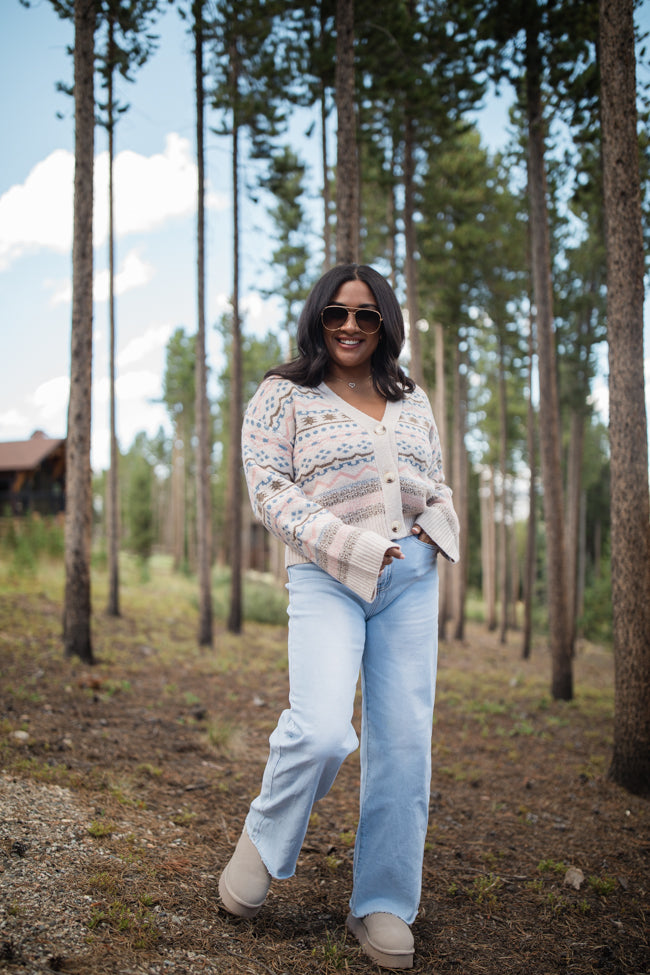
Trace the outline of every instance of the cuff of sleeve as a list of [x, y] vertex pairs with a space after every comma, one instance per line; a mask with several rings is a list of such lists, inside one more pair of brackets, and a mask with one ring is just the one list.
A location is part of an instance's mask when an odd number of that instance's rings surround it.
[[372, 531], [365, 531], [358, 536], [353, 547], [350, 561], [346, 567], [345, 577], [340, 577], [340, 581], [350, 588], [356, 595], [368, 602], [372, 602], [376, 596], [377, 584], [381, 567], [386, 550], [396, 543], [389, 540]]
[[438, 504], [428, 508], [416, 518], [415, 522], [423, 528], [438, 547], [442, 555], [450, 562], [457, 563], [460, 557], [459, 546], [459, 523], [454, 509], [450, 505]]

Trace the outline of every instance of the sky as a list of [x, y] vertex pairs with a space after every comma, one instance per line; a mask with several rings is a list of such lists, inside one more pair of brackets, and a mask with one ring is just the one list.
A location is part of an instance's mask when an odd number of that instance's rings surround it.
[[[48, 0], [33, 0], [29, 10], [15, 0], [0, 0], [0, 121], [4, 147], [0, 162], [0, 441], [28, 439], [36, 429], [54, 437], [65, 437], [70, 354], [72, 210], [74, 133], [71, 98], [56, 90], [57, 82], [71, 84], [73, 27], [55, 15]], [[119, 82], [118, 98], [130, 106], [117, 125], [115, 172], [117, 433], [121, 450], [127, 450], [139, 430], [151, 435], [170, 426], [161, 399], [166, 344], [176, 327], [196, 331], [196, 167], [194, 159], [194, 90], [192, 42], [175, 8], [167, 10], [157, 23], [158, 49], [130, 83]], [[232, 286], [229, 142], [208, 132], [206, 143], [207, 201], [207, 356], [213, 384], [222, 364], [221, 339], [212, 326], [227, 309]], [[91, 463], [96, 471], [107, 467], [109, 455], [107, 173], [106, 135], [98, 128], [95, 139], [95, 265]], [[262, 335], [279, 324], [280, 312], [277, 302], [260, 297], [259, 287], [272, 287], [265, 207], [247, 203], [242, 212], [243, 307], [247, 332]], [[477, 119], [485, 146], [494, 151], [505, 145], [506, 104], [492, 99]], [[317, 229], [318, 132], [306, 137], [307, 119], [296, 121], [297, 148], [310, 167]], [[606, 403], [606, 382], [599, 381], [598, 400]], [[646, 341], [646, 373], [650, 390], [650, 350]], [[650, 0], [646, 1], [642, 18], [650, 24]]]

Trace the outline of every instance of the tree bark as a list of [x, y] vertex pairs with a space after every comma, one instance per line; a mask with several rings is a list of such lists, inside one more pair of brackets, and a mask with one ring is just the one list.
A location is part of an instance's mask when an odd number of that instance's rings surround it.
[[199, 582], [199, 614], [198, 641], [200, 646], [212, 647], [213, 639], [211, 577], [212, 555], [212, 531], [210, 477], [211, 434], [207, 389], [206, 343], [205, 334], [205, 189], [204, 156], [204, 107], [205, 103], [203, 57], [204, 32], [203, 17], [203, 0], [194, 3], [196, 123], [198, 186], [197, 211], [197, 305], [198, 317], [196, 343], [196, 386], [195, 393], [196, 439], [197, 551], [197, 563]]
[[239, 305], [239, 204], [238, 149], [239, 142], [237, 98], [239, 81], [238, 54], [234, 48], [231, 60], [235, 106], [233, 116], [232, 176], [233, 184], [233, 312], [232, 316], [230, 425], [228, 464], [228, 480], [229, 558], [231, 573], [230, 602], [227, 626], [230, 633], [240, 633], [242, 626], [242, 572], [241, 549], [242, 527], [242, 477], [241, 441], [243, 382], [241, 327]]
[[91, 606], [90, 560], [92, 512], [91, 469], [90, 463], [93, 303], [93, 177], [94, 155], [94, 53], [95, 0], [76, 0], [74, 7], [74, 30], [75, 160], [74, 186], [73, 277], [70, 383], [68, 421], [66, 473], [65, 582], [63, 621], [64, 650], [66, 656], [77, 656], [90, 665], [94, 662], [90, 629]]
[[645, 405], [643, 332], [644, 268], [638, 153], [633, 11], [633, 0], [600, 0], [601, 107], [607, 263], [607, 311], [610, 379], [609, 386], [611, 472], [612, 599], [615, 672], [614, 744], [610, 775], [619, 784], [634, 793], [650, 795], [650, 523], [648, 469], [647, 420]]
[[499, 525], [498, 554], [498, 583], [500, 595], [500, 629], [499, 636], [501, 644], [505, 644], [507, 640], [509, 594], [507, 581], [508, 575], [507, 490], [507, 401], [505, 367], [504, 358], [505, 354], [502, 336], [499, 334], [498, 346], [499, 350], [499, 379], [498, 383], [499, 395], [499, 464], [501, 476], [501, 519]]
[[582, 469], [584, 430], [584, 415], [581, 410], [572, 410], [570, 418], [570, 427], [567, 470], [566, 515], [565, 533], [567, 550], [567, 623], [572, 647], [574, 645], [576, 632], [577, 597], [578, 585], [578, 562], [580, 534], [580, 510], [582, 491]]
[[336, 263], [358, 263], [360, 250], [359, 243], [360, 210], [359, 205], [359, 171], [356, 120], [354, 55], [354, 0], [336, 0], [336, 55], [335, 78], [337, 115], [336, 229]]
[[536, 570], [536, 522], [537, 496], [536, 487], [537, 471], [535, 430], [536, 426], [536, 418], [532, 395], [532, 387], [534, 352], [534, 332], [532, 318], [529, 329], [528, 350], [529, 361], [528, 372], [527, 426], [527, 440], [528, 466], [530, 475], [529, 492], [529, 500], [524, 577], [524, 616], [522, 650], [522, 659], [528, 659], [531, 653], [532, 639], [532, 614]]
[[554, 699], [569, 700], [573, 697], [572, 649], [567, 624], [565, 545], [564, 541], [559, 408], [557, 388], [546, 177], [544, 155], [544, 129], [541, 92], [541, 59], [537, 29], [534, 25], [527, 31], [526, 46], [528, 135], [529, 139], [528, 157], [533, 287], [536, 312], [540, 398], [540, 448], [547, 546], [547, 590], [552, 668], [551, 692]]
[[[323, 272], [327, 271], [332, 265], [332, 239], [331, 216], [331, 189], [328, 156], [327, 121], [327, 97], [325, 80], [321, 77], [320, 92], [321, 138], [321, 154], [323, 177], [323, 247], [324, 251]], [[320, 39], [322, 44], [325, 38], [325, 14], [324, 5], [320, 4]]]
[[414, 195], [414, 119], [407, 114], [404, 129], [404, 209], [403, 213], [405, 244], [405, 267], [408, 319], [408, 330], [410, 349], [410, 372], [412, 377], [419, 386], [426, 390], [424, 374], [420, 336], [417, 326], [419, 315], [417, 271], [417, 246], [414, 215], [415, 206]]
[[[444, 331], [441, 323], [436, 323], [434, 328], [435, 340], [435, 357], [436, 379], [434, 403], [434, 414], [438, 430], [445, 477], [449, 480], [450, 457], [447, 448], [447, 426], [446, 385], [444, 351]], [[439, 587], [439, 601], [438, 634], [440, 641], [445, 639], [447, 621], [450, 614], [450, 593], [451, 577], [450, 566], [446, 559], [438, 559]]]
[[467, 458], [465, 443], [466, 415], [466, 373], [464, 369], [463, 355], [460, 349], [460, 335], [457, 339], [454, 375], [454, 439], [453, 462], [453, 484], [456, 510], [459, 517], [461, 554], [460, 563], [454, 571], [453, 601], [454, 639], [462, 641], [464, 637], [466, 586], [468, 521]]
[[119, 596], [119, 508], [118, 477], [119, 455], [116, 428], [116, 389], [115, 348], [116, 338], [114, 280], [115, 268], [114, 216], [114, 181], [113, 177], [115, 112], [113, 91], [115, 56], [114, 25], [114, 14], [109, 10], [107, 53], [107, 96], [109, 175], [109, 364], [110, 460], [107, 484], [108, 590], [107, 614], [116, 617], [120, 615]]

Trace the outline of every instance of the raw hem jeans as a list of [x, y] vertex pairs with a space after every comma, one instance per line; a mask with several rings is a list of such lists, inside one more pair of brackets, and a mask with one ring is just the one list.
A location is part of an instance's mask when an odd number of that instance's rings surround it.
[[327, 794], [345, 757], [360, 744], [351, 722], [359, 669], [362, 680], [360, 815], [354, 851], [353, 886], [350, 908], [357, 918], [379, 911], [395, 914], [410, 924], [417, 914], [421, 890], [422, 864], [427, 827], [431, 765], [431, 739], [437, 652], [438, 583], [435, 548], [413, 536], [399, 540], [405, 559], [393, 561], [381, 574], [375, 600], [368, 604], [312, 563], [289, 567], [289, 643], [290, 707], [282, 713], [270, 740], [270, 751], [259, 796], [252, 802], [246, 821], [247, 831], [272, 876], [280, 879], [293, 875], [314, 802]]

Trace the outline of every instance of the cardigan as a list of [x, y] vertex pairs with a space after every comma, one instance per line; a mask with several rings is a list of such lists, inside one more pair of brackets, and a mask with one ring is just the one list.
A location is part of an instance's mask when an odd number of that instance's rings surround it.
[[366, 601], [373, 601], [385, 551], [411, 533], [414, 523], [419, 524], [450, 563], [459, 559], [459, 527], [450, 489], [444, 482], [439, 437], [428, 399], [419, 387], [398, 402], [387, 401], [381, 422], [345, 402], [324, 383], [312, 389], [273, 375], [263, 381], [247, 407], [242, 428], [242, 460], [254, 515], [271, 533], [286, 543], [286, 566], [304, 562], [315, 563]]

